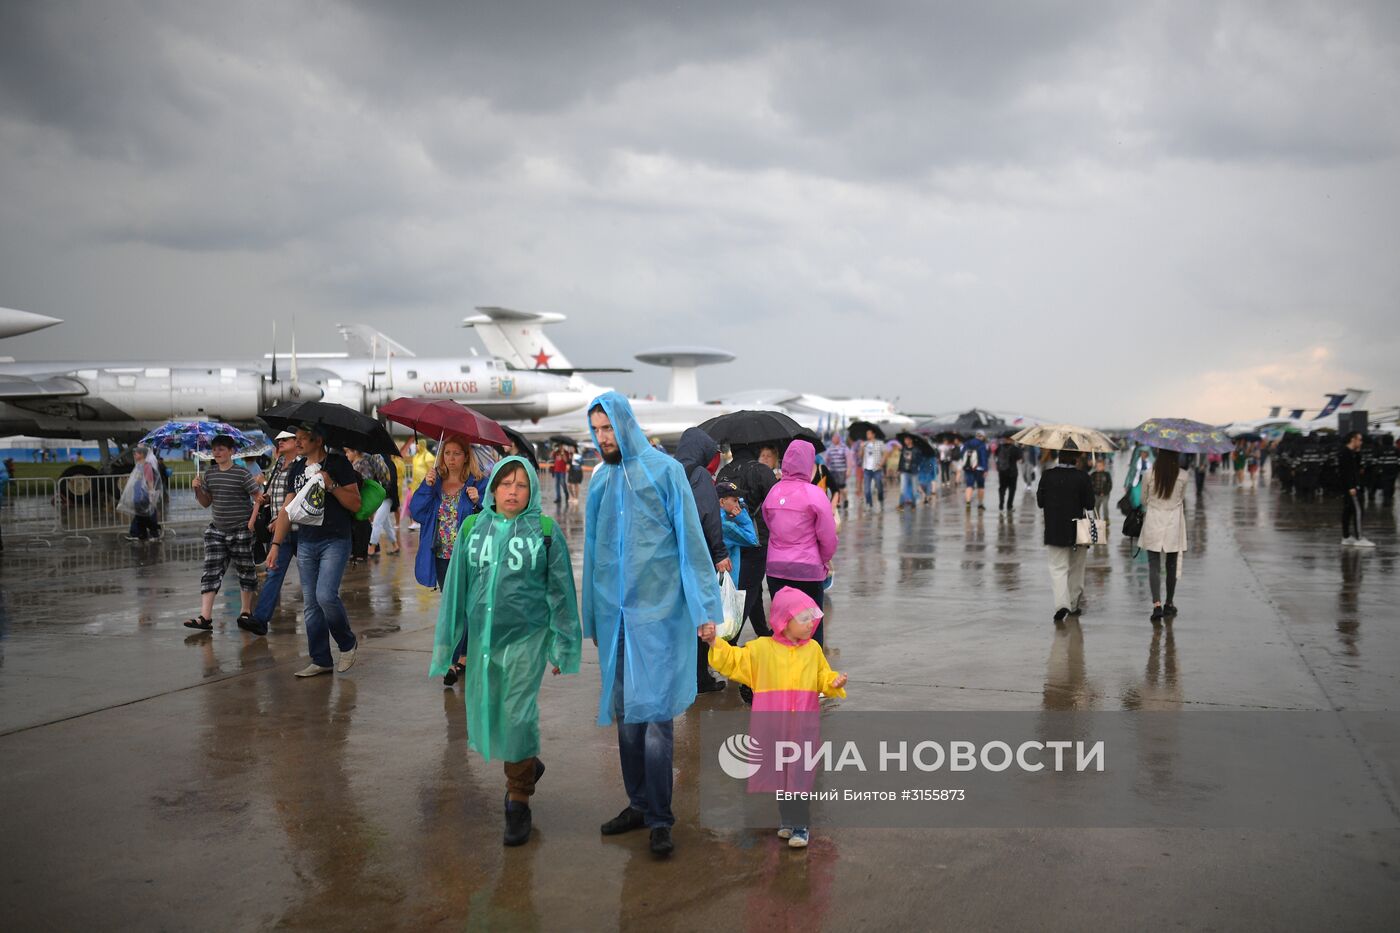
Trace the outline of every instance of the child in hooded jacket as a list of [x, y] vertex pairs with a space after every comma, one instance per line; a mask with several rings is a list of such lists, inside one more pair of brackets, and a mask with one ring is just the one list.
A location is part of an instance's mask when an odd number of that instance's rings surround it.
[[[773, 635], [754, 639], [737, 648], [716, 637], [715, 625], [708, 623], [699, 628], [699, 637], [709, 645], [709, 665], [726, 677], [753, 688], [753, 698], [749, 734], [764, 751], [762, 767], [748, 780], [749, 793], [784, 791], [806, 794], [813, 790], [814, 774], [811, 770], [776, 766], [773, 750], [779, 741], [789, 741], [814, 748], [820, 741], [820, 695], [845, 698], [846, 675], [831, 670], [820, 644], [812, 638], [824, 614], [814, 601], [799, 589], [784, 587], [775, 594], [770, 619]], [[780, 835], [793, 848], [804, 848], [809, 842], [810, 804], [807, 799], [779, 800]]]

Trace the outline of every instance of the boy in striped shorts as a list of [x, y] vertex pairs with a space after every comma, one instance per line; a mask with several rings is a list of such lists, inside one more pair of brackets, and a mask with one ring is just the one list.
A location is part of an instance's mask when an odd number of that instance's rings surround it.
[[257, 507], [263, 497], [260, 488], [248, 470], [232, 463], [236, 443], [228, 435], [217, 435], [211, 443], [214, 465], [194, 479], [193, 490], [200, 505], [213, 510], [212, 522], [204, 531], [205, 556], [201, 581], [201, 614], [183, 623], [186, 627], [208, 631], [212, 628], [213, 603], [231, 561], [239, 577], [241, 603], [240, 625], [251, 622], [251, 611], [257, 583], [252, 549], [253, 531]]

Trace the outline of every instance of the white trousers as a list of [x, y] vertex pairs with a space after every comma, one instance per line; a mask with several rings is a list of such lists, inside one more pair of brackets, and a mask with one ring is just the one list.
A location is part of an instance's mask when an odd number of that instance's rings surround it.
[[1077, 607], [1083, 594], [1087, 548], [1047, 546], [1049, 571], [1051, 579], [1056, 612], [1061, 608], [1072, 610]]
[[386, 498], [377, 509], [372, 519], [372, 528], [369, 542], [371, 546], [379, 546], [382, 537], [387, 536], [389, 543], [397, 547], [397, 529], [392, 515], [390, 501]]

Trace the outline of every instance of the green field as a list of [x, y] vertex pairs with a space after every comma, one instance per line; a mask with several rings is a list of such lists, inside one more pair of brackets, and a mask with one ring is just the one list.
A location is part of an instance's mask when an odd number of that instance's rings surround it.
[[[17, 479], [32, 478], [45, 478], [56, 479], [61, 476], [63, 472], [75, 464], [70, 462], [40, 463], [16, 462], [12, 476]], [[164, 461], [173, 473], [193, 472], [194, 465], [193, 461], [173, 460]], [[87, 461], [87, 465], [99, 468], [98, 463]]]

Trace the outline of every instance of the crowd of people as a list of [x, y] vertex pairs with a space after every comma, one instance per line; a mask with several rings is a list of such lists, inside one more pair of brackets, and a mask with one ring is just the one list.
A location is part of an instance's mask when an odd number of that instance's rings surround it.
[[[963, 509], [985, 511], [987, 473], [996, 472], [998, 510], [1011, 515], [1020, 492], [1032, 490], [1041, 511], [1055, 624], [1084, 612], [1084, 564], [1097, 538], [1085, 541], [1083, 521], [1109, 522], [1115, 490], [1110, 458], [1073, 450], [1041, 451], [978, 431], [966, 439], [944, 438], [933, 444], [908, 434], [888, 442], [872, 430], [853, 442], [835, 434], [821, 453], [803, 438], [722, 447], [700, 427], [686, 430], [673, 457], [644, 435], [625, 397], [606, 392], [587, 411], [592, 440], [600, 456], [584, 502], [582, 581], [577, 591], [565, 531], [544, 511], [540, 472], [553, 477], [556, 511], [577, 508], [583, 479], [578, 450], [557, 444], [539, 468], [515, 446], [494, 450], [454, 436], [407, 446], [399, 462], [354, 450], [331, 451], [316, 424], [277, 434], [274, 459], [260, 477], [234, 462], [231, 438], [214, 438], [212, 466], [195, 479], [195, 496], [208, 509], [200, 612], [186, 626], [211, 630], [215, 600], [230, 563], [238, 573], [241, 603], [238, 625], [255, 636], [267, 635], [289, 564], [299, 566], [310, 662], [296, 677], [346, 672], [354, 665], [359, 642], [340, 596], [341, 578], [351, 560], [399, 553], [400, 502], [408, 502], [416, 583], [442, 593], [429, 672], [449, 688], [463, 681], [470, 748], [504, 769], [503, 843], [512, 846], [529, 841], [533, 820], [530, 803], [543, 776], [538, 701], [544, 672], [577, 674], [584, 638], [598, 650], [600, 685], [596, 722], [615, 727], [625, 808], [600, 826], [605, 836], [646, 828], [653, 854], [672, 853], [674, 722], [699, 696], [736, 683], [762, 737], [770, 714], [781, 713], [783, 734], [816, 735], [820, 697], [843, 697], [847, 679], [826, 661], [823, 609], [853, 488], [871, 515], [882, 509], [886, 478], [898, 480], [898, 511], [937, 503], [961, 484]], [[1154, 627], [1174, 619], [1177, 575], [1187, 544], [1185, 496], [1191, 473], [1199, 496], [1209, 471], [1235, 467], [1238, 459], [1143, 448], [1130, 452], [1116, 504], [1123, 534], [1147, 555]], [[1359, 434], [1342, 451], [1344, 543], [1362, 548]], [[778, 808], [779, 835], [797, 849], [811, 840], [810, 812], [796, 800]], [[717, 635], [726, 583], [743, 593], [738, 631]], [[133, 495], [158, 496], [159, 473], [138, 453]], [[297, 522], [305, 507], [315, 494], [318, 522]], [[255, 566], [261, 556], [268, 572], [259, 595]], [[783, 779], [785, 790], [805, 789], [801, 776]], [[750, 790], [770, 791], [771, 776], [750, 783]]]

